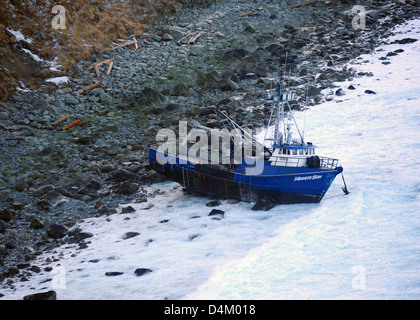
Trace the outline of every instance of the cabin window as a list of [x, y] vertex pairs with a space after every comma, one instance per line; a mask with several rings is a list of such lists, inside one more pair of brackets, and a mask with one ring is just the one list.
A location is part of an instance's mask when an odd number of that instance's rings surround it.
[[303, 150], [299, 150], [299, 155], [303, 155]]
[[287, 150], [287, 154], [290, 155], [290, 150]]
[[287, 150], [285, 149], [283, 149], [283, 154], [286, 155], [287, 154]]
[[293, 155], [297, 155], [297, 150], [293, 150]]

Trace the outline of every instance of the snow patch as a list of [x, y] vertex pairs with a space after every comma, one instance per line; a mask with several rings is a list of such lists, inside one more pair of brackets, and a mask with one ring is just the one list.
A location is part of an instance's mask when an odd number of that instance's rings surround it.
[[15, 31], [11, 29], [7, 28], [7, 32], [8, 31], [13, 34], [16, 38], [16, 40], [17, 42], [24, 41], [31, 44], [32, 43], [32, 39], [26, 39], [24, 35], [18, 30], [19, 31]]
[[63, 83], [67, 83], [69, 82], [69, 78], [67, 76], [64, 76], [60, 77], [50, 78], [44, 81], [49, 82], [56, 84], [57, 85], [59, 85]]

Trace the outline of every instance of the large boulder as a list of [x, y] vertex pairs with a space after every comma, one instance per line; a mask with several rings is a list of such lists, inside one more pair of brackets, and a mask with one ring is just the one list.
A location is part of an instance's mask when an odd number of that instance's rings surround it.
[[62, 238], [67, 235], [68, 231], [67, 227], [63, 226], [65, 225], [56, 224], [52, 224], [48, 226], [46, 230], [48, 236], [52, 238], [57, 239]]
[[56, 292], [51, 290], [51, 291], [46, 292], [42, 292], [33, 294], [27, 295], [23, 297], [23, 300], [57, 300], [57, 297]]

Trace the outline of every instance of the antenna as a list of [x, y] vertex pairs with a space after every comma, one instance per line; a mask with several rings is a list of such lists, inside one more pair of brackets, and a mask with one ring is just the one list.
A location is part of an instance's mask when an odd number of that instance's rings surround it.
[[309, 83], [309, 79], [307, 79], [306, 98], [305, 96], [305, 108], [304, 119], [304, 123], [302, 135], [302, 142], [304, 142], [304, 137], [306, 126], [306, 115], [308, 107], [308, 101], [307, 97], [308, 99]]

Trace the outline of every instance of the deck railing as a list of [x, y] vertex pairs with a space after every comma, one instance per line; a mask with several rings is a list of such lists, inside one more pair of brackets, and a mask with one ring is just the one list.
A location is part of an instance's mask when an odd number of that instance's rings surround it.
[[[272, 161], [272, 165], [277, 166], [300, 167], [305, 167], [308, 165], [307, 160], [310, 157], [291, 157], [273, 156], [270, 160]], [[317, 161], [316, 165], [314, 165], [315, 168], [328, 169], [333, 169], [337, 167], [338, 165], [338, 159], [331, 158], [327, 157], [318, 157], [319, 161], [320, 162]]]

